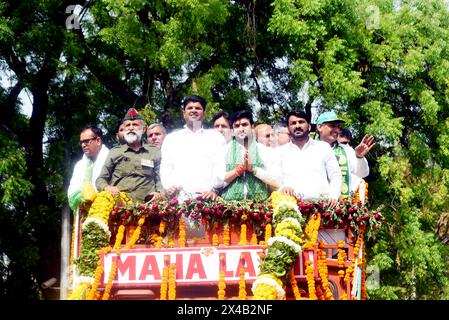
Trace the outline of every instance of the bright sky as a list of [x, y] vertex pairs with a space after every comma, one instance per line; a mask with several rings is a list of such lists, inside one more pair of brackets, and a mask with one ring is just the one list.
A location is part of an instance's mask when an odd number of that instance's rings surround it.
[[[32, 98], [33, 98], [31, 94], [27, 89], [23, 89], [19, 95], [19, 98], [22, 104], [21, 109], [22, 109], [22, 113], [30, 117], [32, 112]], [[16, 82], [15, 80], [11, 80], [11, 77], [6, 73], [1, 73], [0, 76], [0, 82], [2, 87], [6, 90], [13, 86]]]

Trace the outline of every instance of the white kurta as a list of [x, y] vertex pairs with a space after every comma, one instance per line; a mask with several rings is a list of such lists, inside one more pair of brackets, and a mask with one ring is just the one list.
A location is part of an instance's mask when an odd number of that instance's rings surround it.
[[309, 200], [323, 198], [339, 199], [341, 190], [342, 177], [340, 169], [334, 152], [328, 143], [311, 139], [309, 139], [302, 149], [291, 142], [277, 148], [281, 165], [282, 187], [289, 187], [293, 188], [297, 196], [305, 200]]
[[184, 193], [193, 194], [210, 191], [223, 185], [225, 173], [225, 154], [224, 156], [226, 141], [222, 134], [211, 129], [201, 129], [194, 132], [185, 127], [169, 134], [165, 138], [161, 148], [161, 161], [160, 174], [163, 187], [167, 190], [172, 187], [178, 187], [182, 189]]
[[[67, 193], [70, 198], [71, 193], [72, 194], [82, 189], [86, 171], [87, 161], [88, 159], [86, 155], [83, 155], [82, 159], [78, 161], [75, 165], [73, 173]], [[91, 181], [93, 187], [95, 188], [95, 182], [100, 173], [107, 156], [110, 150], [104, 145], [102, 146], [93, 167]]]
[[363, 178], [369, 175], [369, 168], [368, 163], [365, 157], [361, 158], [357, 158], [354, 148], [348, 145], [342, 144], [340, 144], [344, 149], [346, 153], [348, 160], [350, 171], [350, 172], [354, 174], [360, 178]]

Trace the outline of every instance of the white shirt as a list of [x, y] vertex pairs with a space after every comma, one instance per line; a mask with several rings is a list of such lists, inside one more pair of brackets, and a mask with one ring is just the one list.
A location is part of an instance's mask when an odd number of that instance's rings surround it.
[[309, 139], [302, 149], [291, 142], [277, 148], [278, 153], [280, 157], [282, 181], [282, 187], [289, 187], [293, 188], [297, 196], [305, 200], [309, 200], [321, 198], [329, 198], [338, 200], [340, 196], [342, 179], [341, 172], [334, 152], [328, 143], [321, 141], [314, 140], [309, 138]]
[[200, 129], [195, 132], [186, 127], [168, 134], [165, 138], [161, 148], [161, 157], [160, 176], [163, 187], [167, 190], [174, 186], [182, 188], [183, 192], [191, 194], [210, 191], [214, 188], [222, 186], [225, 174], [225, 158], [224, 153], [226, 142], [222, 134], [212, 129]]
[[365, 157], [361, 158], [357, 158], [355, 151], [351, 146], [343, 144], [340, 144], [344, 149], [346, 153], [348, 160], [350, 171], [350, 172], [354, 174], [358, 177], [360, 178], [364, 178], [369, 175], [369, 168], [368, 163]]
[[355, 151], [350, 145], [340, 144], [344, 149], [346, 153], [349, 168], [350, 172], [350, 179], [349, 184], [350, 191], [354, 192], [358, 187], [362, 179], [369, 175], [369, 166], [367, 161], [365, 157], [361, 158], [357, 158]]
[[[280, 160], [278, 153], [272, 148], [266, 146], [260, 143], [256, 142], [256, 147], [265, 167], [261, 168], [257, 167], [255, 171], [255, 177], [261, 180], [265, 183], [276, 188], [280, 186], [281, 183]], [[232, 139], [226, 146], [226, 155], [229, 153], [232, 145]], [[239, 143], [236, 144], [240, 147], [240, 150], [242, 155], [242, 159], [245, 152], [245, 149], [243, 145]], [[249, 158], [250, 164], [254, 165], [251, 158]], [[246, 194], [246, 184], [244, 187], [244, 191]], [[225, 186], [228, 185], [225, 181]]]
[[[83, 155], [82, 159], [78, 161], [75, 165], [73, 173], [67, 193], [69, 197], [73, 193], [81, 190], [86, 172], [87, 161], [88, 159], [86, 155]], [[99, 175], [109, 152], [109, 149], [103, 144], [95, 161], [93, 167], [91, 181], [92, 185], [95, 189], [97, 191], [95, 184], [95, 182]]]

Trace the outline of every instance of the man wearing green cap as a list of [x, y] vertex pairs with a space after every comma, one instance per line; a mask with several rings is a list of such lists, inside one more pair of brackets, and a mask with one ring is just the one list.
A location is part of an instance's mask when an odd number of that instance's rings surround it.
[[159, 148], [143, 143], [142, 138], [145, 133], [145, 124], [140, 114], [134, 108], [130, 108], [123, 120], [124, 134], [124, 139], [126, 143], [118, 147], [111, 149], [106, 160], [101, 173], [96, 182], [97, 189], [108, 191], [113, 195], [117, 195], [121, 192], [125, 192], [129, 198], [136, 202], [142, 203], [147, 201], [152, 198], [156, 198], [162, 196], [164, 192], [160, 179], [159, 172], [161, 157]]
[[319, 139], [330, 144], [334, 151], [341, 169], [342, 179], [341, 196], [344, 198], [350, 197], [350, 194], [356, 190], [361, 180], [369, 174], [369, 167], [365, 156], [372, 148], [375, 144], [373, 136], [365, 135], [360, 144], [354, 149], [348, 145], [340, 144], [338, 142], [338, 136], [341, 129], [341, 124], [345, 122], [338, 118], [337, 114], [333, 111], [321, 113], [316, 122], [317, 131], [319, 135]]

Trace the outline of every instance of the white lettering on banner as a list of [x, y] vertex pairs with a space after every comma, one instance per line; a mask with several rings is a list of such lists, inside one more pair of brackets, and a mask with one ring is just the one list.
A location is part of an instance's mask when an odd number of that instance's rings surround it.
[[[260, 259], [259, 254], [263, 251], [261, 246], [253, 245], [246, 246], [224, 247], [199, 247], [159, 249], [151, 248], [127, 250], [122, 250], [119, 257], [113, 250], [102, 257], [103, 265], [105, 271], [103, 279], [108, 279], [112, 263], [116, 261], [117, 272], [113, 285], [143, 285], [160, 284], [164, 264], [176, 263], [176, 281], [178, 285], [195, 283], [199, 284], [218, 283], [220, 271], [224, 271], [227, 283], [237, 283], [239, 279], [239, 271], [242, 266], [245, 271], [245, 277], [247, 281], [255, 280], [259, 269]], [[300, 277], [304, 276], [302, 259], [301, 255], [294, 266], [295, 274]]]

